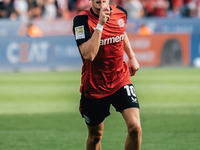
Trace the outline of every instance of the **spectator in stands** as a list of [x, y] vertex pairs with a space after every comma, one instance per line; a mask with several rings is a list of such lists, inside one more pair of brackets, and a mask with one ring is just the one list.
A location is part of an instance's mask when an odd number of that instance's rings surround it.
[[141, 35], [150, 35], [154, 32], [144, 23], [143, 22], [140, 26], [139, 31], [138, 29], [138, 34]]
[[196, 1], [194, 0], [183, 0], [184, 2], [183, 10], [182, 13], [184, 17], [195, 17], [196, 13], [195, 15], [196, 5]]
[[137, 0], [126, 0], [124, 4], [124, 6], [128, 13], [128, 17], [133, 18], [137, 18], [135, 19], [143, 17], [144, 13], [143, 5], [142, 5], [141, 1]]
[[59, 16], [65, 19], [67, 19], [71, 18], [71, 12], [69, 11], [68, 4], [68, 0], [57, 0], [58, 14]]
[[175, 18], [173, 19], [181, 18], [180, 8], [176, 6], [173, 6], [172, 10], [169, 10], [167, 14], [167, 17], [170, 18]]
[[48, 19], [55, 19], [57, 16], [57, 8], [55, 4], [55, 0], [45, 0], [44, 7], [44, 11], [43, 18]]
[[27, 17], [28, 11], [28, 4], [26, 0], [14, 0], [14, 8], [17, 13], [19, 19], [26, 20], [28, 19], [28, 15]]
[[122, 6], [124, 5], [124, 1], [127, 1], [125, 0], [111, 0], [110, 2], [113, 4], [117, 5]]
[[43, 35], [43, 33], [41, 29], [37, 26], [32, 23], [28, 23], [27, 28], [28, 28], [27, 31], [28, 36], [33, 37], [42, 37]]
[[[91, 7], [91, 3], [90, 0], [0, 0], [0, 18], [7, 18], [14, 19], [18, 18], [24, 20], [41, 18], [50, 19], [54, 19], [58, 17], [61, 17], [65, 19], [70, 19], [82, 10]], [[128, 12], [130, 18], [153, 17], [167, 17], [171, 18], [190, 17], [200, 17], [200, 0], [110, 0], [111, 4], [119, 5], [125, 8]]]
[[198, 18], [200, 18], [200, 0], [198, 0], [196, 6], [196, 13]]
[[171, 3], [170, 8], [167, 15], [168, 18], [181, 18], [182, 14], [181, 16], [181, 10], [183, 6], [183, 1], [181, 0], [171, 0], [170, 3], [170, 5]]
[[0, 18], [6, 18], [15, 19], [16, 17], [16, 13], [13, 6], [13, 1], [9, 0], [4, 0], [0, 2]]
[[183, 0], [169, 0], [170, 4], [171, 4], [170, 9], [174, 8], [172, 7], [177, 7], [182, 8], [183, 6]]
[[43, 11], [43, 5], [40, 5], [42, 4], [38, 2], [40, 1], [34, 0], [28, 0], [29, 9], [28, 10], [28, 15], [29, 19], [34, 19], [41, 18]]
[[78, 12], [82, 11], [83, 10], [91, 7], [91, 2], [88, 0], [76, 0], [76, 8]]
[[144, 5], [147, 15], [147, 16], [158, 17], [166, 17], [167, 15], [167, 11], [169, 6], [169, 2], [166, 0], [144, 0]]

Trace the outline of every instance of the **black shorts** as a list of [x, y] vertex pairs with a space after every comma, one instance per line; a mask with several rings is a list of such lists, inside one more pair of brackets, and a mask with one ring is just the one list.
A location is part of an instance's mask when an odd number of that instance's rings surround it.
[[112, 104], [115, 108], [117, 112], [120, 112], [124, 110], [125, 109], [134, 107], [135, 108], [139, 108], [139, 103], [135, 92], [134, 87], [132, 84], [128, 84], [119, 89], [118, 91], [111, 95], [110, 96], [99, 99], [91, 99], [84, 96], [84, 94], [81, 95], [80, 106], [79, 110], [87, 125], [94, 126], [98, 125], [102, 122], [103, 122], [106, 117], [110, 115], [110, 105]]

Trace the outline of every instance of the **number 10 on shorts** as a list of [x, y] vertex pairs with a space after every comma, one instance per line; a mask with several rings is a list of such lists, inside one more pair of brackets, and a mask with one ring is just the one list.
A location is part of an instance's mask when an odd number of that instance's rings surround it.
[[124, 87], [125, 91], [126, 89], [127, 95], [131, 97], [132, 101], [133, 102], [137, 103], [137, 99], [133, 85], [125, 85]]
[[124, 89], [126, 89], [127, 93], [128, 96], [132, 96], [136, 97], [135, 91], [133, 85], [126, 85], [125, 84]]

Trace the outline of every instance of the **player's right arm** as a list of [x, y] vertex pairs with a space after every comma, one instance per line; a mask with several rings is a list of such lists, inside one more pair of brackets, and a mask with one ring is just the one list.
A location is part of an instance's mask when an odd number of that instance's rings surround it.
[[89, 61], [93, 61], [93, 60], [97, 54], [100, 46], [101, 33], [102, 34], [100, 30], [95, 30], [92, 34], [89, 28], [88, 20], [88, 16], [86, 15], [79, 15], [74, 18], [73, 29], [74, 34], [75, 36], [76, 42], [83, 59]]
[[[75, 33], [79, 31], [76, 31], [76, 27], [74, 27], [75, 37], [76, 35], [76, 40], [79, 40], [77, 43], [79, 47], [80, 52], [83, 58], [88, 61], [93, 61], [97, 54], [99, 50], [101, 37], [102, 33], [102, 31], [97, 28], [95, 30], [91, 36], [87, 22], [85, 24], [81, 25], [81, 23], [84, 23], [86, 19], [80, 18], [82, 17], [86, 17], [87, 19], [87, 16], [79, 16], [74, 19], [74, 26], [80, 25], [78, 27], [84, 26], [83, 29], [84, 29], [83, 33], [79, 33], [82, 34], [86, 34], [84, 35], [77, 35], [79, 34]], [[98, 25], [99, 23], [102, 27], [104, 25], [110, 16], [110, 10], [109, 6], [106, 6], [102, 3], [99, 15], [99, 20]]]
[[83, 43], [80, 45], [79, 44], [79, 49], [82, 56], [85, 60], [89, 61], [93, 61], [97, 54], [99, 50], [101, 37], [102, 32], [99, 30], [95, 30], [93, 34], [92, 35], [92, 36], [88, 41]]

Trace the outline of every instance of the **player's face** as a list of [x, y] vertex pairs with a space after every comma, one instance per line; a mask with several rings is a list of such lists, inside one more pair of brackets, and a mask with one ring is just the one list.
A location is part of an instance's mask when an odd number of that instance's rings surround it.
[[91, 0], [92, 7], [95, 9], [100, 10], [101, 4], [102, 3], [108, 5], [109, 5], [109, 0]]

